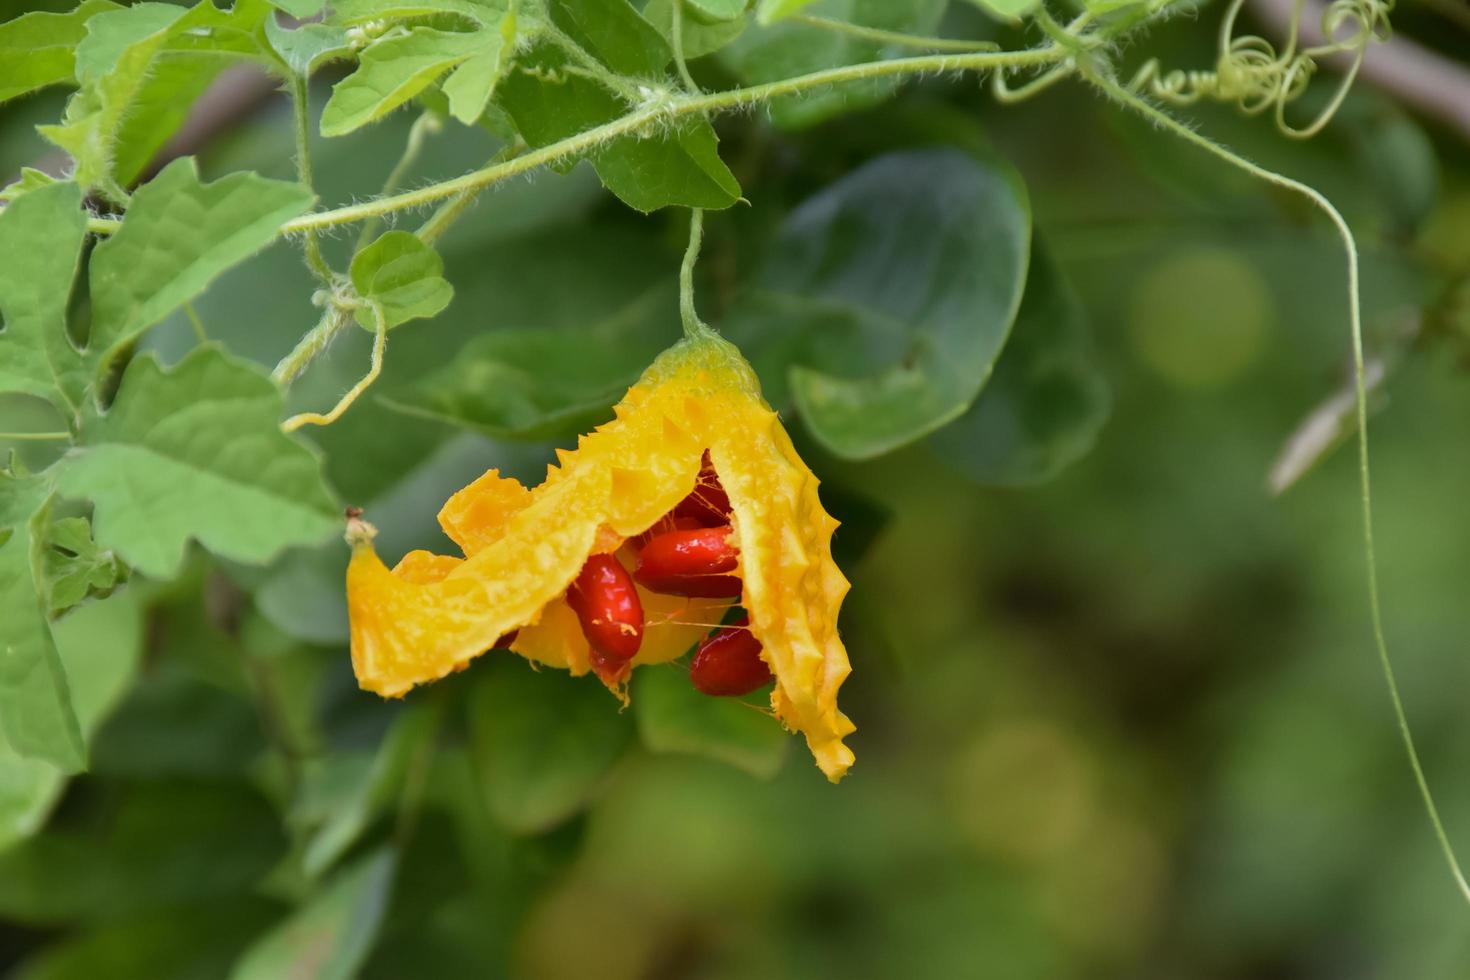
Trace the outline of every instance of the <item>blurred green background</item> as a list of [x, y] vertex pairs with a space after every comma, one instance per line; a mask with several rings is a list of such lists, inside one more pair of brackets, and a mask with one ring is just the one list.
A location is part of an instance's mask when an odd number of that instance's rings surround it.
[[[722, 149], [751, 204], [711, 216], [700, 293], [705, 316], [741, 336], [740, 297], [792, 208], [870, 159], [922, 140], [990, 150], [1024, 178], [1040, 246], [1026, 303], [1074, 295], [1080, 315], [1065, 346], [1071, 387], [1027, 389], [1036, 465], [997, 472], [975, 412], [932, 439], [864, 464], [838, 460], [786, 419], [843, 527], [836, 544], [854, 587], [842, 615], [854, 672], [842, 692], [858, 763], [842, 785], [828, 786], [801, 745], [739, 707], [718, 739], [665, 730], [596, 686], [491, 654], [447, 682], [389, 704], [356, 690], [345, 650], [344, 546], [287, 555], [269, 569], [236, 568], [199, 554], [180, 583], [135, 582], [63, 620], [57, 638], [95, 732], [93, 772], [54, 788], [55, 811], [35, 836], [0, 838], [0, 970], [20, 980], [259, 977], [798, 978], [1455, 978], [1470, 975], [1470, 925], [1423, 816], [1371, 647], [1352, 447], [1273, 497], [1266, 476], [1294, 429], [1344, 388], [1349, 357], [1342, 251], [1319, 216], [1070, 86], [1009, 109], [964, 80], [931, 79], [882, 106], [783, 131], [758, 114], [723, 121]], [[1255, 158], [1316, 183], [1344, 209], [1361, 238], [1370, 351], [1388, 375], [1376, 397], [1374, 475], [1384, 596], [1404, 697], [1452, 837], [1470, 848], [1470, 657], [1466, 657], [1470, 383], [1470, 155], [1463, 137], [1413, 118], [1382, 92], [1361, 85], [1327, 133], [1302, 145], [1224, 110], [1191, 110], [1203, 128]], [[337, 426], [314, 433], [342, 499], [368, 508], [386, 555], [445, 545], [432, 520], [445, 496], [492, 465], [535, 481], [557, 441], [508, 443], [397, 410], [470, 339], [498, 331], [614, 331], [635, 364], [677, 336], [674, 279], [686, 227], [682, 212], [637, 216], [610, 198], [585, 166], [498, 187], [441, 242], [456, 299], [444, 315], [394, 333], [384, 382]], [[211, 338], [272, 365], [313, 321], [310, 281], [293, 245], [285, 242], [218, 281], [197, 307]], [[402, 112], [360, 135], [315, 147], [325, 205], [373, 195], [398, 156], [412, 116]], [[278, 96], [240, 118], [199, 152], [206, 177], [244, 168], [290, 177], [289, 108]], [[55, 92], [0, 109], [0, 174], [46, 157], [32, 126], [60, 112]], [[349, 336], [292, 392], [293, 408], [325, 406], [364, 369], [369, 337]], [[492, 134], [452, 127], [432, 139], [410, 183], [462, 173], [495, 152]], [[1209, 62], [1213, 15], [1155, 31], [1146, 50], [1178, 65]], [[1466, 60], [1470, 35], [1410, 3], [1400, 25]], [[180, 317], [149, 340], [170, 359], [194, 343]], [[961, 9], [945, 25], [956, 33], [995, 30]], [[549, 356], [525, 382], [533, 390], [562, 365]], [[356, 232], [328, 240], [340, 263]]]

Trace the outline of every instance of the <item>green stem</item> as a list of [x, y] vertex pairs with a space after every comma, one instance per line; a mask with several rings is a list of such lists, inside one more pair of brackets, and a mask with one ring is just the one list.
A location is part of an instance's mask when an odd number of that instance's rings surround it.
[[0, 432], [0, 441], [51, 441], [70, 440], [73, 436], [68, 432], [31, 432], [27, 433], [5, 432]]
[[197, 339], [200, 344], [208, 343], [209, 339], [205, 327], [194, 306], [192, 300], [185, 303], [183, 309]]
[[698, 93], [700, 89], [688, 69], [684, 52], [682, 31], [683, 21], [683, 0], [671, 0], [671, 20], [670, 39], [676, 67], [687, 92]]
[[[827, 86], [874, 78], [1031, 67], [1062, 62], [1071, 55], [1066, 49], [1054, 43], [1026, 50], [925, 55], [838, 67], [753, 86], [695, 95], [673, 96], [656, 104], [646, 105], [618, 119], [548, 145], [452, 179], [393, 196], [298, 217], [282, 225], [281, 234], [297, 234], [358, 222], [400, 211], [419, 208], [489, 186], [568, 157], [579, 155], [611, 141], [682, 117], [728, 111]], [[98, 234], [115, 233], [121, 222], [100, 218], [89, 221], [89, 229]]]
[[950, 39], [917, 35], [868, 27], [819, 16], [803, 14], [797, 14], [787, 18], [792, 22], [883, 44], [891, 44], [937, 52], [975, 52], [998, 51], [1000, 46], [993, 42]]
[[699, 318], [695, 304], [693, 274], [702, 244], [703, 234], [703, 209], [691, 208], [689, 240], [681, 266], [679, 280], [681, 319], [685, 338], [693, 340], [711, 335], [714, 331]]
[[1085, 77], [1112, 100], [1213, 155], [1262, 180], [1297, 193], [1308, 199], [1331, 220], [1347, 253], [1350, 320], [1358, 433], [1358, 472], [1371, 630], [1399, 731], [1421, 799], [1448, 868], [1464, 898], [1470, 903], [1470, 889], [1443, 823], [1422, 766], [1396, 680], [1385, 635], [1378, 577], [1370, 475], [1367, 383], [1359, 297], [1359, 258], [1354, 236], [1338, 210], [1317, 189], [1262, 167], [1213, 141], [1127, 90], [1083, 59], [1078, 63]]
[[874, 78], [962, 71], [978, 71], [1046, 64], [1063, 60], [1069, 54], [1053, 43], [1040, 48], [1019, 51], [929, 55], [839, 67], [754, 86], [690, 96], [675, 96], [663, 103], [642, 107], [616, 120], [502, 162], [447, 181], [386, 198], [299, 217], [281, 226], [286, 235], [351, 223], [402, 210], [422, 207], [473, 189], [483, 188], [567, 157], [579, 155], [622, 136], [681, 117], [726, 111], [834, 84]]
[[[387, 196], [396, 192], [411, 169], [417, 161], [429, 136], [437, 134], [443, 126], [432, 112], [426, 111], [413, 122], [406, 140], [404, 151], [384, 182], [380, 196]], [[382, 219], [375, 217], [364, 223], [360, 231], [354, 251], [359, 251], [371, 241]]]
[[[299, 182], [309, 188], [314, 188], [310, 149], [309, 79], [303, 74], [293, 74], [291, 90], [295, 126], [296, 152], [296, 164]], [[333, 281], [333, 274], [322, 253], [315, 229], [304, 229], [304, 253], [306, 262], [313, 275], [327, 285]]]
[[287, 386], [301, 374], [314, 358], [324, 351], [340, 331], [352, 321], [351, 314], [329, 301], [317, 325], [304, 335], [293, 350], [277, 364], [272, 373], [272, 379], [277, 385]]
[[[429, 219], [417, 230], [416, 235], [427, 244], [433, 244], [472, 204], [484, 188], [478, 187], [458, 193], [441, 205]], [[502, 148], [486, 166], [493, 166], [515, 158], [526, 149], [526, 145], [519, 140]]]

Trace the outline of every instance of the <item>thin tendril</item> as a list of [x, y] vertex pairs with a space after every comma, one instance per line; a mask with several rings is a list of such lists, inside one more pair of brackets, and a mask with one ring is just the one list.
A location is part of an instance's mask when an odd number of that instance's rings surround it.
[[930, 51], [970, 52], [997, 51], [1001, 48], [995, 42], [961, 40], [917, 35], [863, 26], [829, 18], [806, 14], [796, 14], [786, 18], [791, 22], [882, 44], [889, 44]]
[[682, 32], [683, 14], [683, 0], [671, 0], [671, 24], [670, 37], [675, 64], [680, 77], [686, 89], [693, 94], [701, 91], [694, 80], [687, 67], [684, 51]]
[[1370, 477], [1367, 382], [1359, 297], [1359, 258], [1354, 236], [1340, 213], [1325, 196], [1312, 187], [1262, 167], [1198, 133], [1085, 63], [1081, 66], [1088, 80], [1113, 100], [1232, 165], [1260, 179], [1303, 195], [1331, 220], [1347, 252], [1349, 302], [1359, 454], [1359, 483], [1370, 618], [1375, 646], [1398, 728], [1420, 796], [1447, 866], [1466, 901], [1470, 904], [1470, 885], [1461, 868], [1425, 776], [1398, 687], [1385, 636], [1378, 578]]
[[287, 418], [281, 425], [282, 431], [290, 433], [306, 425], [326, 426], [335, 422], [380, 375], [386, 344], [387, 322], [383, 309], [377, 301], [367, 300], [367, 304], [373, 313], [375, 324], [375, 338], [372, 350], [370, 370], [339, 401], [327, 414], [303, 413]]
[[193, 304], [191, 300], [185, 303], [183, 309], [197, 339], [201, 344], [208, 343], [209, 339], [206, 329]]
[[[427, 138], [442, 131], [442, 124], [432, 112], [426, 111], [413, 122], [406, 139], [403, 153], [385, 180], [380, 195], [387, 196], [396, 192], [420, 155]], [[381, 217], [375, 217], [365, 222], [360, 230], [355, 251], [359, 251], [371, 241], [381, 221]]]
[[0, 441], [50, 441], [69, 440], [73, 437], [70, 432], [31, 432], [27, 433], [9, 432], [0, 432]]

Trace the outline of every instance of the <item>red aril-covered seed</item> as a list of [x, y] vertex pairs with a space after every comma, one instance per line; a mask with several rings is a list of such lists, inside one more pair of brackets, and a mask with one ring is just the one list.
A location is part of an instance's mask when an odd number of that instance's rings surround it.
[[626, 680], [632, 669], [630, 661], [618, 659], [610, 656], [594, 645], [590, 652], [589, 659], [593, 672], [602, 680], [604, 684], [610, 687], [616, 686]]
[[609, 658], [624, 662], [632, 659], [637, 653], [641, 644], [644, 626], [644, 615], [635, 584], [627, 572], [613, 555], [604, 554], [591, 556], [566, 594], [567, 602], [578, 616], [583, 633], [593, 648]]
[[689, 530], [696, 529], [706, 526], [699, 521], [684, 517], [677, 517], [671, 512], [658, 520], [652, 527], [630, 539], [635, 549], [640, 551], [654, 536], [675, 530]]
[[747, 618], [743, 618], [736, 623], [722, 629], [699, 646], [692, 660], [690, 674], [694, 687], [702, 693], [713, 696], [744, 696], [771, 682], [773, 678], [768, 666], [761, 658], [762, 645], [749, 630]]
[[697, 483], [693, 491], [672, 510], [671, 516], [695, 520], [702, 526], [713, 526], [729, 524], [731, 508], [728, 496], [713, 468], [708, 451], [704, 455]]
[[713, 598], [740, 596], [742, 589], [741, 579], [731, 574], [738, 566], [738, 553], [731, 539], [732, 529], [726, 525], [721, 527], [670, 531], [653, 536], [639, 553], [635, 575], [637, 582], [654, 592], [683, 596]]

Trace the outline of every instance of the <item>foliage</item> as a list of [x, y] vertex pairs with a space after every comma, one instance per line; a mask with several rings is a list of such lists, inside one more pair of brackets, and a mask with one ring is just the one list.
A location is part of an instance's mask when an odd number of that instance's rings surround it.
[[[483, 975], [1333, 975], [1345, 954], [1388, 976], [1460, 976], [1467, 961], [1375, 684], [1357, 651], [1374, 629], [1402, 723], [1374, 590], [1360, 615], [1352, 477], [1332, 451], [1386, 405], [1384, 574], [1431, 782], [1444, 782], [1446, 826], [1464, 828], [1465, 794], [1446, 774], [1469, 733], [1459, 699], [1464, 455], [1425, 416], [1461, 413], [1469, 246], [1463, 147], [1355, 80], [1371, 41], [1388, 35], [1384, 0], [1336, 0], [1326, 44], [1240, 35], [1241, 2], [970, 0], [235, 0], [235, 4], [86, 1], [0, 17], [0, 708], [0, 916], [15, 926], [0, 963], [21, 978]], [[488, 467], [530, 477], [597, 423], [678, 330], [681, 298], [746, 351], [843, 524], [833, 544], [855, 588], [842, 622], [853, 655], [860, 766], [839, 792], [786, 761], [790, 739], [757, 703], [699, 696], [676, 663], [639, 672], [626, 713], [599, 685], [493, 655], [398, 706], [355, 691], [347, 662], [342, 509], [364, 507], [386, 556], [442, 546], [433, 506]], [[184, 122], [211, 89], [253, 78], [285, 93], [202, 141]], [[711, 211], [692, 292], [676, 281], [691, 208]], [[1402, 22], [1462, 62], [1470, 47], [1415, 9]], [[1455, 863], [1411, 741], [1410, 760], [1450, 867]], [[1336, 82], [1317, 71], [1335, 53], [1349, 68]]]

